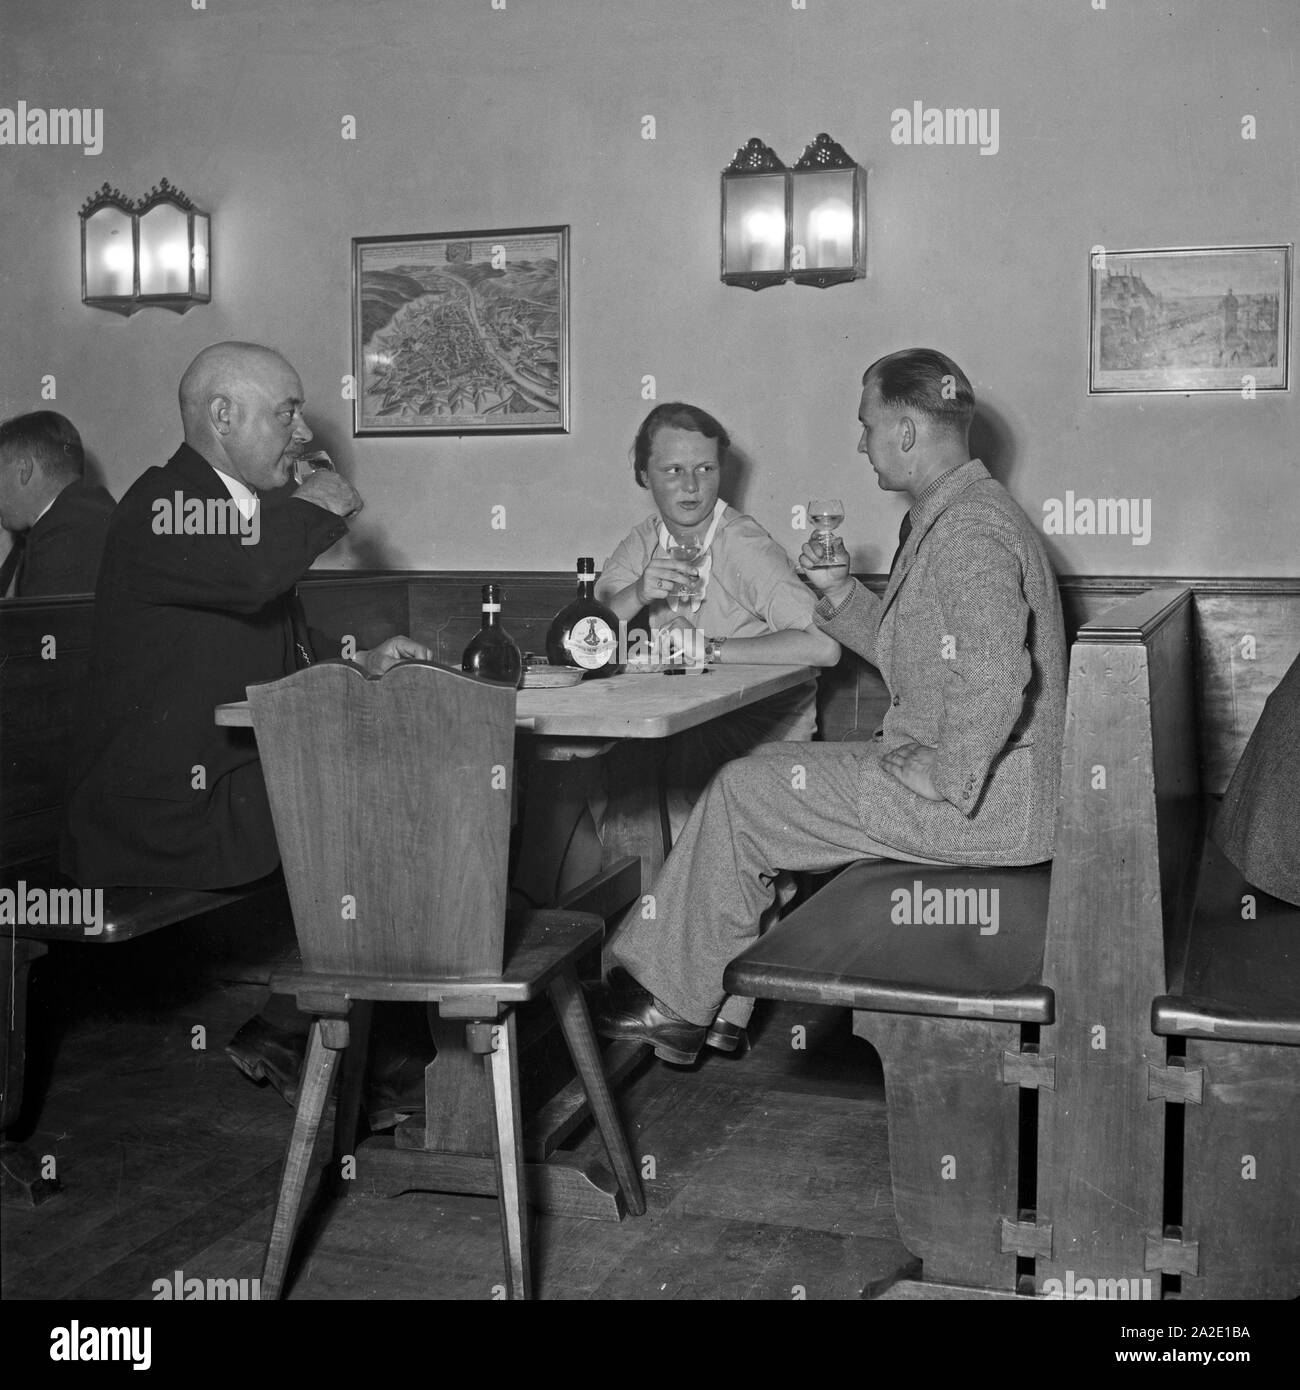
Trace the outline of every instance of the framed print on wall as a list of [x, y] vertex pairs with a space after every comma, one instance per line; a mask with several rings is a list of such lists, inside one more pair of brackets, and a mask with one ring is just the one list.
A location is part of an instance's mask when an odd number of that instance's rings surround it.
[[1234, 247], [1126, 250], [1094, 249], [1091, 260], [1089, 393], [1174, 393], [1288, 389], [1291, 248], [1288, 244]]
[[354, 436], [501, 433], [567, 432], [569, 427], [568, 300], [568, 226], [353, 239], [353, 294]]

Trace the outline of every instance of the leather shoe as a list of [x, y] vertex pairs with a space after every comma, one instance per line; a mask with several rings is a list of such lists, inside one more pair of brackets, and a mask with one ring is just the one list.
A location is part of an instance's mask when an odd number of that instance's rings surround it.
[[627, 994], [611, 995], [605, 1006], [594, 1019], [595, 1032], [608, 1039], [639, 1042], [651, 1046], [659, 1059], [680, 1065], [690, 1065], [695, 1062], [704, 1043], [706, 1028], [664, 1014], [652, 996], [644, 992], [640, 998]]
[[736, 1052], [743, 1044], [747, 1044], [748, 1038], [746, 1029], [720, 1018], [716, 1018], [706, 1034], [705, 1041], [707, 1045], [723, 1052]]
[[287, 1032], [274, 1027], [258, 1015], [245, 1022], [224, 1049], [238, 1068], [251, 1080], [260, 1085], [268, 1083], [291, 1105], [296, 1105], [300, 1077], [307, 1045], [307, 1036]]

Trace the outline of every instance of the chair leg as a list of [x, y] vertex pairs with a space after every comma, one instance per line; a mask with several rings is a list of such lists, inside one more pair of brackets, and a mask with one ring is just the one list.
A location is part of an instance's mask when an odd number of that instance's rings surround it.
[[262, 1300], [276, 1300], [281, 1294], [311, 1158], [340, 1051], [348, 1045], [348, 1024], [345, 1020], [317, 1018], [313, 1024], [301, 1080], [292, 1135], [281, 1181], [280, 1191], [260, 1287]]
[[495, 1116], [495, 1156], [500, 1197], [499, 1205], [504, 1253], [511, 1297], [515, 1299], [531, 1298], [531, 1277], [517, 1047], [516, 1014], [512, 1008], [498, 1023], [469, 1026], [490, 1029], [491, 1049], [483, 1059]]
[[554, 979], [549, 987], [550, 998], [558, 1017], [576, 1069], [583, 1083], [591, 1109], [603, 1139], [612, 1166], [621, 1188], [628, 1211], [634, 1215], [644, 1214], [646, 1207], [640, 1179], [628, 1146], [624, 1129], [605, 1076], [598, 1044], [593, 1031], [583, 995], [577, 984], [573, 968], [569, 967]]
[[349, 1016], [350, 1042], [342, 1060], [340, 1087], [335, 1116], [333, 1181], [337, 1185], [340, 1179], [341, 1163], [346, 1156], [354, 1154], [358, 1131], [360, 1111], [364, 1093], [373, 1011], [373, 1000], [353, 1000]]

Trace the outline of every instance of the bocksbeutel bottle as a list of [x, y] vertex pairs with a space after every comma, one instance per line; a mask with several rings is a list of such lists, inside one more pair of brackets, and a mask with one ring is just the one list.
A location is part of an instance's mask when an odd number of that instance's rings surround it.
[[619, 622], [614, 612], [594, 597], [595, 567], [593, 557], [582, 557], [577, 560], [577, 596], [557, 614], [549, 629], [546, 643], [548, 660], [552, 665], [583, 669], [589, 677], [611, 675], [617, 670], [619, 655], [618, 644]]
[[467, 646], [462, 657], [462, 671], [478, 678], [519, 687], [523, 677], [522, 659], [517, 645], [500, 624], [501, 590], [495, 583], [482, 586], [482, 626]]

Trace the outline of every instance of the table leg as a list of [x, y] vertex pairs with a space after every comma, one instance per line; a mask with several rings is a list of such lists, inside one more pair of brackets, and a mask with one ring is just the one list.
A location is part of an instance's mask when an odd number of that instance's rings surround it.
[[[520, 851], [514, 874], [514, 885], [537, 907], [553, 906], [602, 868], [602, 850], [587, 813], [590, 799], [601, 792], [602, 761], [598, 752], [562, 759], [536, 755], [520, 763], [526, 777], [520, 828]], [[601, 752], [610, 745], [599, 745]]]

